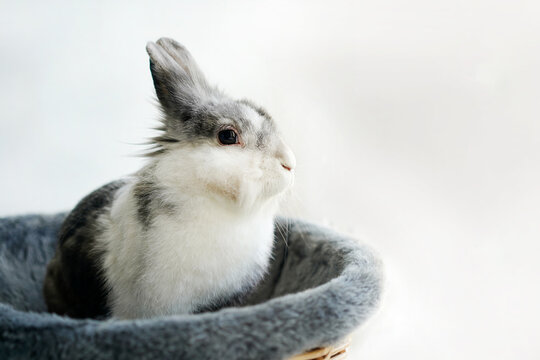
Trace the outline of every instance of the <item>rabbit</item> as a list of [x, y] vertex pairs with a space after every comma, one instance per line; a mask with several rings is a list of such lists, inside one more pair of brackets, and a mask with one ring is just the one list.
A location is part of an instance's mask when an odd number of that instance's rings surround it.
[[61, 227], [56, 252], [48, 265], [43, 287], [48, 311], [78, 318], [110, 318], [127, 319], [198, 313], [242, 304], [246, 297], [263, 278], [270, 262], [273, 244], [274, 220], [282, 195], [293, 185], [296, 160], [291, 150], [282, 139], [274, 121], [267, 111], [251, 101], [232, 99], [209, 83], [186, 48], [172, 39], [163, 38], [147, 44], [151, 73], [162, 117], [159, 135], [151, 139], [152, 147], [147, 153], [147, 163], [136, 173], [103, 186], [80, 201], [67, 217]]

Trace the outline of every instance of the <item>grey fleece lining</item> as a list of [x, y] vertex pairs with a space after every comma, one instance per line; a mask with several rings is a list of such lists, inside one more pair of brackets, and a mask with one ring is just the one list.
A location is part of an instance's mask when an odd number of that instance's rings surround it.
[[277, 230], [272, 268], [244, 307], [229, 308], [211, 313], [127, 321], [86, 319], [76, 320], [47, 313], [42, 294], [42, 286], [46, 263], [53, 255], [57, 231], [66, 214], [58, 214], [51, 216], [32, 215], [0, 219], [0, 359], [48, 358], [63, 359], [210, 359], [280, 359], [314, 347], [328, 345], [345, 336], [364, 321], [377, 305], [381, 291], [381, 266], [369, 248], [326, 229], [297, 220], [277, 219], [281, 232]]

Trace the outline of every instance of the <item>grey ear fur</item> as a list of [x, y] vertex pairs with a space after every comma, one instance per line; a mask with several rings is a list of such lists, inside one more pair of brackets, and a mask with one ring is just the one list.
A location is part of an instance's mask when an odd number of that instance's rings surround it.
[[185, 47], [173, 40], [168, 38], [160, 38], [156, 43], [148, 42], [146, 49], [150, 58], [150, 68], [157, 96], [166, 114], [175, 118], [182, 120], [189, 118], [189, 114], [206, 97], [210, 96], [212, 90], [190, 53]]

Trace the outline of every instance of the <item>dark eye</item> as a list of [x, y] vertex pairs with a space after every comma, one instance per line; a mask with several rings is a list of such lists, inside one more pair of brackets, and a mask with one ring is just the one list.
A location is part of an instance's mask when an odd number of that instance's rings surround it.
[[238, 142], [238, 137], [235, 131], [230, 129], [226, 129], [219, 132], [218, 135], [219, 142], [224, 145], [230, 145], [237, 144]]

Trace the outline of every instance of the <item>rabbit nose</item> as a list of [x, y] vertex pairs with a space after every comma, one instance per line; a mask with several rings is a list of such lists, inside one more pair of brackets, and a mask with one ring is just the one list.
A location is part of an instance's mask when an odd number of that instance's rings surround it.
[[276, 155], [276, 156], [281, 163], [281, 165], [284, 169], [288, 171], [292, 171], [295, 168], [296, 164], [296, 160], [294, 155], [292, 151], [286, 144], [282, 142], [280, 146]]

